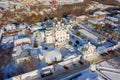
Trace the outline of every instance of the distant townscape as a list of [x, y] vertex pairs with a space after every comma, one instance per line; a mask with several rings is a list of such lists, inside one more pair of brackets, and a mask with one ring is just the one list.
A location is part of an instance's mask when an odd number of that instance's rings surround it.
[[[81, 12], [75, 12], [75, 14], [79, 14], [81, 15], [75, 15], [66, 11], [66, 13], [61, 11], [62, 16], [58, 16], [56, 9], [62, 9], [55, 6], [63, 5], [64, 6], [78, 3], [82, 4], [83, 0], [16, 0], [10, 3], [12, 4], [16, 4], [11, 7], [9, 1], [4, 1], [0, 2], [1, 10], [6, 11], [11, 10], [11, 14], [19, 9], [24, 8], [32, 14], [39, 15], [34, 11], [30, 11], [29, 5], [38, 3], [50, 6], [47, 4], [54, 5], [47, 8], [44, 7], [39, 13], [43, 16], [37, 18], [43, 18], [43, 21], [39, 21], [32, 23], [22, 22], [14, 22], [17, 16], [14, 18], [13, 22], [11, 17], [6, 19], [12, 20], [5, 23], [6, 22], [0, 24], [0, 80], [116, 80], [120, 79], [120, 22], [120, 6], [109, 5], [100, 3], [95, 1], [89, 2], [89, 6], [87, 6], [84, 10], [86, 14], [80, 14]], [[43, 17], [46, 14], [53, 14], [55, 16], [47, 16]], [[77, 8], [75, 5], [74, 9], [77, 9], [81, 7], [78, 4]], [[22, 15], [26, 14], [24, 10]], [[56, 12], [56, 16], [52, 13]], [[29, 19], [29, 21], [35, 19], [34, 15], [34, 19]], [[20, 16], [18, 17], [22, 20]], [[14, 6], [14, 11], [13, 9]], [[37, 12], [37, 7], [36, 10]]]
[[71, 4], [83, 2], [85, 0], [0, 0], [4, 2], [5, 1], [11, 1], [18, 2], [22, 3], [26, 5], [31, 5], [37, 3], [39, 3], [47, 5], [58, 5]]

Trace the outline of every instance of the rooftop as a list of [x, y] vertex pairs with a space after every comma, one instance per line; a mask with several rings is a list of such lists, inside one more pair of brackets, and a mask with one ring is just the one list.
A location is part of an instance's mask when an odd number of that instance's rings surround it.
[[76, 18], [89, 18], [85, 15], [81, 15], [83, 16], [79, 16]]
[[45, 62], [50, 64], [51, 63], [54, 61], [60, 61], [62, 58], [62, 56], [59, 50], [55, 49], [49, 49], [47, 50], [43, 50], [43, 54], [45, 59]]
[[17, 59], [26, 57], [30, 57], [31, 56], [30, 51], [30, 49], [25, 49], [27, 50], [22, 51], [20, 55], [16, 56]]
[[96, 40], [94, 41], [98, 40], [98, 37], [87, 31], [83, 29], [78, 30], [83, 34], [89, 38]]
[[115, 58], [108, 60], [110, 61], [105, 61], [98, 64], [97, 63], [97, 67], [101, 70], [99, 71], [110, 79], [112, 80], [116, 80], [120, 78], [120, 73], [119, 75], [120, 71], [119, 63], [120, 61], [120, 57]]

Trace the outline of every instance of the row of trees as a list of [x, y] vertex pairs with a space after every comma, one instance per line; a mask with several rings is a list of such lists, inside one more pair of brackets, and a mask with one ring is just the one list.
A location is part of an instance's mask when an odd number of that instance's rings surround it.
[[120, 2], [119, 2], [116, 0], [112, 1], [114, 0], [92, 0], [94, 1], [101, 2], [99, 3], [110, 5], [120, 6]]
[[23, 64], [23, 68], [25, 72], [28, 72], [36, 69], [38, 64], [37, 61], [39, 60], [36, 58], [32, 57], [29, 59], [24, 61]]
[[[42, 21], [49, 18], [58, 17], [58, 19], [61, 19], [62, 18], [64, 13], [69, 14], [75, 15], [77, 16], [81, 15], [85, 14], [83, 15], [88, 15], [94, 11], [88, 11], [86, 12], [85, 10], [89, 5], [93, 3], [94, 2], [91, 2], [95, 0], [86, 0], [82, 3], [73, 4], [65, 5], [64, 5], [56, 7], [57, 9], [54, 11], [53, 9], [52, 12], [50, 14], [45, 12], [44, 11], [44, 15], [41, 15], [40, 12], [41, 11], [44, 9], [52, 9], [50, 8], [54, 6], [37, 5], [33, 5], [29, 7], [30, 11], [27, 11], [29, 10], [23, 8], [19, 9], [16, 9], [12, 12], [8, 10], [3, 12], [3, 17], [1, 19], [0, 23], [7, 22], [11, 21], [10, 20], [16, 23], [26, 22], [27, 23], [34, 23], [40, 21]], [[97, 0], [98, 2], [106, 4], [118, 4], [115, 0], [114, 3], [112, 3], [114, 2], [110, 3], [111, 0], [101, 1], [102, 0]], [[32, 13], [29, 12], [33, 11], [37, 13], [36, 14]]]
[[[88, 0], [87, 3], [86, 0], [85, 1], [86, 2], [74, 4], [64, 5], [62, 5], [55, 8], [57, 8], [54, 12], [51, 7], [53, 6], [38, 5], [34, 5], [29, 7], [30, 11], [29, 11], [25, 9], [20, 8], [22, 9], [14, 9], [16, 10], [12, 12], [8, 10], [9, 11], [5, 11], [1, 20], [1, 21], [5, 21], [9, 22], [9, 20], [14, 19], [16, 20], [12, 20], [16, 23], [20, 23], [23, 22], [30, 23], [34, 23], [40, 21], [42, 21], [48, 18], [58, 17], [58, 19], [61, 19], [62, 18], [64, 13], [69, 14], [75, 15], [78, 16], [86, 13], [85, 10], [91, 2], [92, 1]], [[49, 13], [44, 12], [44, 15], [42, 15], [41, 16], [40, 11], [43, 11], [43, 9], [51, 9], [52, 11], [53, 12]], [[34, 11], [36, 14], [30, 12]]]

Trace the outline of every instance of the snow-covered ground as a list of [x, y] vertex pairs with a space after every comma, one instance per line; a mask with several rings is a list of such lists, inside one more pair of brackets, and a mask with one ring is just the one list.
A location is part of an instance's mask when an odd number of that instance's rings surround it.
[[84, 70], [69, 76], [63, 79], [60, 80], [105, 80], [103, 78], [94, 72], [93, 72], [89, 69], [85, 69], [87, 70]]
[[120, 79], [120, 69], [115, 68], [115, 65], [118, 65], [116, 64], [111, 65], [113, 64], [109, 62], [112, 60], [114, 61], [111, 62], [118, 63], [119, 65], [120, 57], [117, 58], [111, 59], [111, 60], [102, 62], [96, 65], [97, 70], [94, 72], [92, 72], [89, 68], [85, 70], [75, 73], [69, 76], [62, 79], [60, 80], [105, 80], [105, 78], [112, 80], [116, 80]]

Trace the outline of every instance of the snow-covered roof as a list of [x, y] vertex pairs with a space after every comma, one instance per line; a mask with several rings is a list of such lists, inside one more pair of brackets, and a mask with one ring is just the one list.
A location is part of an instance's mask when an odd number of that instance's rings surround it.
[[113, 17], [106, 17], [109, 19], [114, 21], [118, 21], [120, 19]]
[[16, 26], [13, 24], [7, 24], [6, 27], [7, 30], [11, 30], [16, 29]]
[[106, 24], [102, 21], [98, 20], [88, 20], [88, 22], [95, 24]]
[[98, 66], [102, 66], [110, 68], [115, 68], [109, 64], [107, 63], [109, 62], [106, 61], [102, 62], [96, 65]]
[[108, 23], [112, 25], [113, 26], [117, 26], [119, 25], [111, 21], [106, 20], [108, 21], [105, 21], [105, 23]]
[[0, 2], [0, 7], [8, 7], [8, 2]]
[[93, 20], [88, 20], [88, 22], [95, 24], [97, 24], [97, 21]]
[[17, 59], [25, 58], [26, 57], [30, 57], [31, 56], [30, 51], [30, 49], [25, 49], [27, 50], [23, 50], [20, 54], [21, 55], [17, 55], [16, 58]]
[[13, 38], [15, 37], [12, 36], [10, 37], [6, 37], [2, 39], [2, 44], [5, 44], [13, 42]]
[[13, 51], [15, 52], [11, 55], [14, 56], [12, 57], [19, 56], [23, 50], [31, 49], [31, 46], [29, 44], [25, 44], [21, 46], [18, 46], [14, 47]]
[[43, 54], [45, 59], [45, 62], [50, 64], [51, 63], [54, 61], [60, 61], [62, 58], [62, 56], [59, 50], [55, 49], [49, 49], [47, 50], [43, 50]]
[[33, 31], [37, 31], [36, 30], [42, 29], [42, 27], [34, 26], [30, 29]]
[[31, 56], [35, 56], [40, 54], [41, 52], [40, 48], [33, 48], [35, 49], [31, 49]]
[[107, 12], [97, 11], [93, 13], [96, 15], [100, 15], [107, 14]]
[[[119, 57], [112, 59], [108, 61], [100, 62], [102, 63], [97, 64], [97, 68], [101, 70], [99, 71], [110, 79], [113, 80], [115, 80], [120, 79], [120, 73], [119, 75], [120, 71], [119, 68], [118, 68], [120, 60], [120, 57]], [[100, 69], [101, 68], [103, 69]]]
[[83, 16], [79, 16], [76, 18], [84, 18], [82, 19], [87, 18], [89, 18], [85, 15], [81, 15]]
[[[70, 60], [77, 57], [76, 56], [76, 55], [72, 54], [74, 55], [66, 56], [65, 56], [64, 60]], [[77, 55], [77, 56], [78, 56], [79, 55]]]
[[26, 25], [24, 24], [20, 24], [19, 27], [21, 29], [26, 28]]
[[98, 40], [98, 37], [85, 30], [83, 29], [78, 30], [81, 32], [79, 33], [81, 33], [88, 37], [89, 38], [90, 38], [96, 41]]
[[92, 47], [92, 49], [96, 49], [96, 47], [95, 46], [90, 43], [92, 42], [88, 42], [88, 44], [85, 44], [84, 47], [89, 48], [87, 47]]
[[14, 45], [17, 46], [18, 44], [27, 43], [31, 43], [31, 40], [28, 38], [21, 38], [23, 39], [19, 39], [14, 41]]
[[25, 44], [21, 46], [23, 50], [24, 48], [24, 50], [27, 49], [31, 49], [31, 46], [29, 44]]

